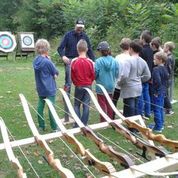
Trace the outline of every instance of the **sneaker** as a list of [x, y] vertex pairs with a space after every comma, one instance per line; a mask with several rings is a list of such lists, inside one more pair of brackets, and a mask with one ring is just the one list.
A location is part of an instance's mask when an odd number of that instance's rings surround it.
[[162, 128], [160, 129], [154, 129], [154, 127], [152, 131], [156, 133], [162, 133]]
[[156, 125], [152, 123], [148, 125], [148, 128], [153, 129], [155, 126]]
[[165, 112], [166, 116], [170, 116], [174, 114], [174, 111], [170, 110], [171, 111], [167, 111], [166, 114]]

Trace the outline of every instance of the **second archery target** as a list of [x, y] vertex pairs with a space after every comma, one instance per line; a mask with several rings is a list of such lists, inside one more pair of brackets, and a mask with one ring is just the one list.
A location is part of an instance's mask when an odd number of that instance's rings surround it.
[[34, 39], [34, 35], [31, 31], [31, 33], [25, 32], [27, 33], [19, 33], [20, 42], [21, 50], [24, 51], [34, 51], [35, 47]]

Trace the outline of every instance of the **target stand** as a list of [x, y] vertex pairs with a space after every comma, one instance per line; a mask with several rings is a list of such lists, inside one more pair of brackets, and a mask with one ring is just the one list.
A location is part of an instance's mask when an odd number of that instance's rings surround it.
[[23, 56], [24, 58], [25, 56], [26, 60], [29, 54], [33, 54], [34, 57], [35, 51], [34, 35], [34, 33], [32, 32], [19, 32], [17, 38], [18, 38], [18, 42], [15, 56], [15, 60], [18, 56], [19, 57], [22, 59]]
[[10, 53], [0, 52], [0, 58], [6, 58], [7, 61], [8, 59], [8, 54]]

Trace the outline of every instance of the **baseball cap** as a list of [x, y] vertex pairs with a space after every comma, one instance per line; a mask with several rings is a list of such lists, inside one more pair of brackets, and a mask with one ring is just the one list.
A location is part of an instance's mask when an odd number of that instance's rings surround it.
[[80, 19], [79, 18], [76, 22], [76, 26], [79, 27], [85, 28], [84, 27], [84, 21]]
[[103, 41], [99, 43], [97, 47], [97, 50], [109, 50], [110, 48], [110, 47], [107, 41]]

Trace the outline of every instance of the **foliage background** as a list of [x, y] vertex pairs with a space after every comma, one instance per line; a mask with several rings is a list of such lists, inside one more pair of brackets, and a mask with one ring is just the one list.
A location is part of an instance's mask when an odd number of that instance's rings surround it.
[[155, 36], [160, 36], [164, 41], [168, 40], [172, 40], [176, 41], [178, 37], [177, 31], [178, 29], [178, 22], [176, 19], [178, 16], [178, 5], [176, 0], [137, 0], [12, 0], [7, 0], [5, 1], [0, 1], [0, 13], [1, 17], [0, 26], [1, 31], [8, 30], [15, 33], [19, 31], [33, 31], [36, 33], [36, 37], [44, 37], [50, 39], [63, 35], [65, 31], [73, 28], [75, 20], [82, 17], [86, 22], [86, 29], [92, 40], [94, 46], [101, 40], [105, 39], [110, 40], [114, 48], [116, 48], [119, 40], [124, 36], [128, 36], [132, 38], [138, 38], [141, 31], [148, 28], [153, 34]]

